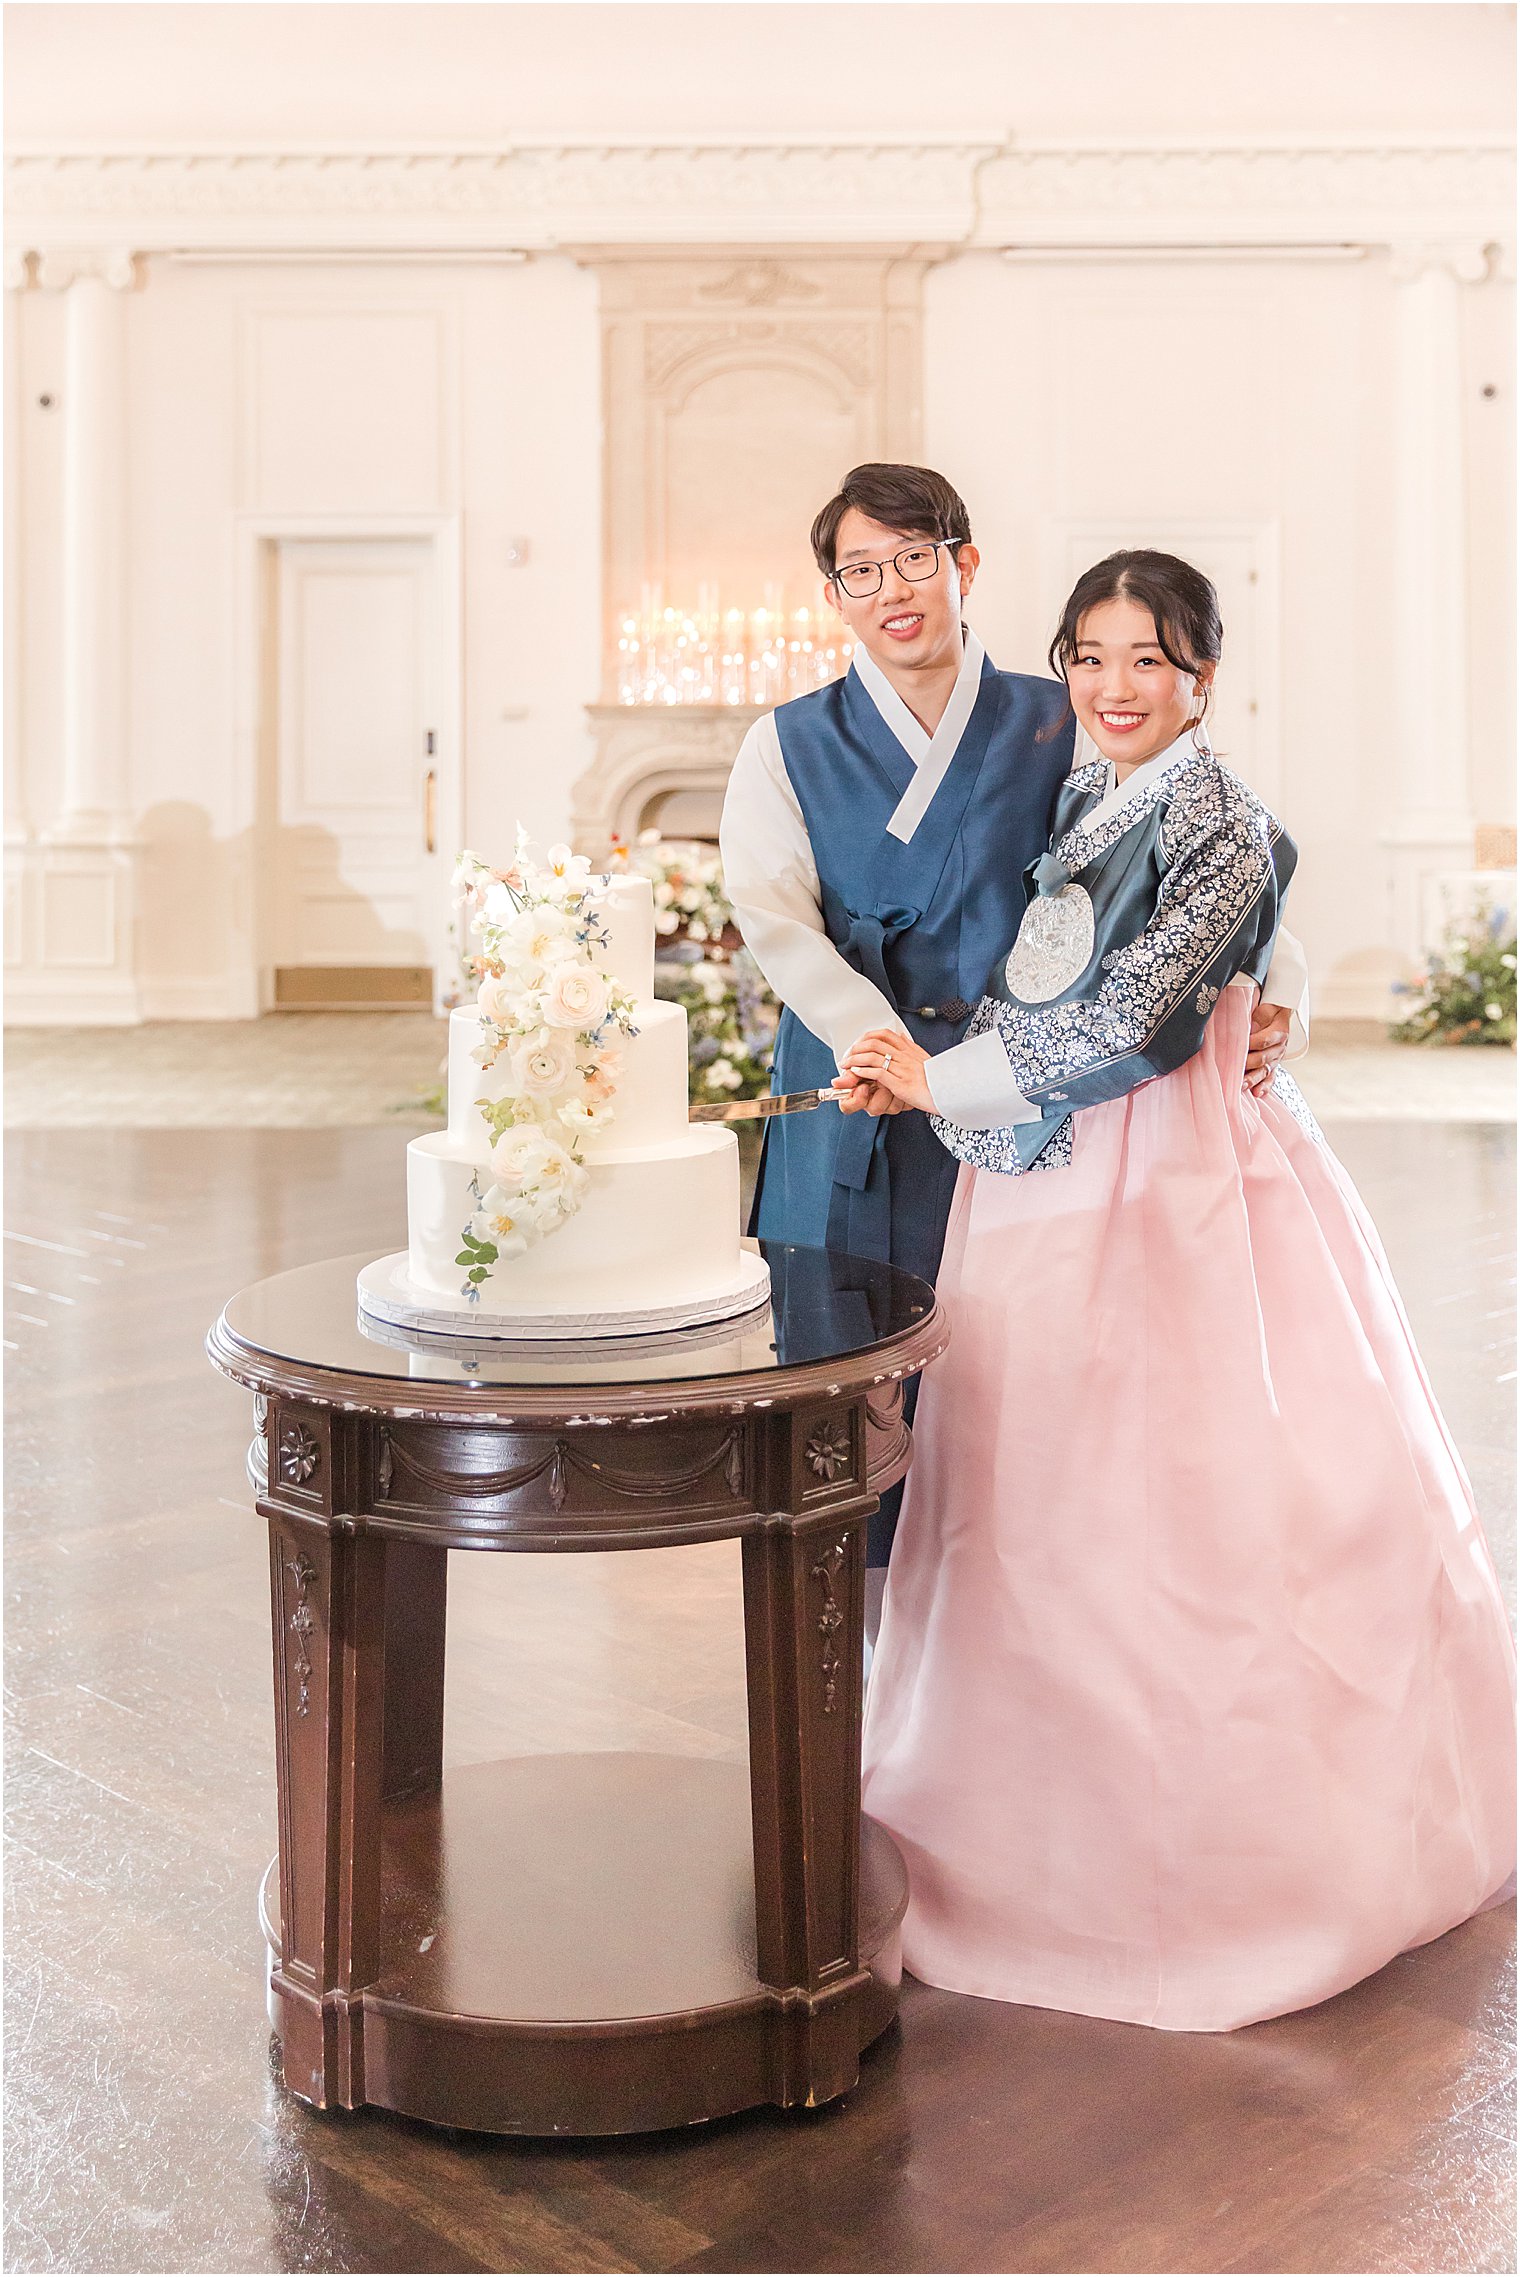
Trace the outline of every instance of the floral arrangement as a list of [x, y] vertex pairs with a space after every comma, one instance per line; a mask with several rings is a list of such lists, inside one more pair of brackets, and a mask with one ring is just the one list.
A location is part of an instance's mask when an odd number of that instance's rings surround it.
[[494, 871], [467, 850], [453, 873], [456, 915], [480, 944], [470, 964], [476, 982], [482, 1040], [471, 1055], [485, 1071], [507, 1056], [514, 1084], [507, 1097], [476, 1101], [491, 1134], [490, 1183], [483, 1187], [478, 1173], [469, 1189], [476, 1205], [461, 1235], [462, 1294], [475, 1303], [491, 1270], [557, 1230], [581, 1206], [589, 1179], [582, 1160], [583, 1139], [612, 1120], [619, 1065], [617, 1038], [634, 1033], [631, 998], [618, 989], [606, 963], [607, 938], [598, 913], [589, 862], [562, 845], [550, 848], [543, 866], [530, 864], [521, 830], [512, 867]]
[[721, 861], [715, 849], [696, 841], [663, 840], [657, 829], [643, 831], [632, 848], [614, 836], [609, 863], [614, 870], [633, 871], [650, 877], [653, 890], [657, 936], [668, 939], [679, 936], [719, 953], [740, 947], [740, 938], [731, 906], [724, 892]]
[[1515, 1046], [1517, 1027], [1517, 941], [1510, 912], [1486, 904], [1475, 911], [1463, 930], [1451, 929], [1441, 950], [1430, 957], [1425, 970], [1411, 982], [1396, 984], [1398, 992], [1420, 999], [1389, 1032], [1399, 1042]]
[[757, 1097], [769, 1090], [777, 1009], [751, 956], [741, 948], [727, 964], [712, 964], [688, 948], [684, 958], [657, 969], [656, 994], [682, 1005], [687, 1012], [689, 1036], [689, 1098], [695, 1103]]

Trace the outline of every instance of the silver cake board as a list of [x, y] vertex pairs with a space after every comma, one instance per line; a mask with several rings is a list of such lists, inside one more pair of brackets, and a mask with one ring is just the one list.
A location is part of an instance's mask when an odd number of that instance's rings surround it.
[[738, 1270], [730, 1289], [666, 1306], [595, 1312], [509, 1315], [436, 1290], [419, 1293], [408, 1277], [408, 1253], [396, 1253], [370, 1263], [357, 1276], [360, 1316], [415, 1333], [483, 1341], [543, 1342], [654, 1335], [724, 1322], [757, 1310], [769, 1300], [770, 1270], [760, 1256], [742, 1250]]

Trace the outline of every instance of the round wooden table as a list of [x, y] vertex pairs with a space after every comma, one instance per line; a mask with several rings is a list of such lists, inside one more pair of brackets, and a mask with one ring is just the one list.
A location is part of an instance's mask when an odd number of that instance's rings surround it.
[[[216, 1367], [257, 1393], [250, 1467], [270, 1533], [280, 1847], [261, 1896], [285, 2085], [316, 2106], [375, 2104], [449, 2126], [531, 2134], [604, 2134], [685, 2124], [761, 2104], [821, 2105], [855, 2083], [861, 2051], [895, 2016], [906, 1878], [896, 1845], [859, 1810], [865, 1520], [910, 1460], [903, 1388], [948, 1341], [930, 1286], [888, 1265], [770, 1244], [772, 1312], [686, 1335], [557, 1346], [422, 1338], [358, 1322], [355, 1256], [282, 1273], [234, 1297], [207, 1340]], [[638, 1754], [530, 1755], [443, 1773], [444, 1647], [448, 1552], [636, 1549], [741, 1537], [750, 1764]]]

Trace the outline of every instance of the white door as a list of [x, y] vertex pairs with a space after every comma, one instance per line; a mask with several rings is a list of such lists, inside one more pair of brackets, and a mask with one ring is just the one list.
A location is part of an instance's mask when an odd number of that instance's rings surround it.
[[280, 540], [274, 545], [274, 741], [262, 865], [265, 1003], [432, 1003], [434, 967], [448, 893], [438, 843], [438, 650], [434, 549], [429, 538], [325, 539]]
[[1084, 570], [1118, 549], [1140, 547], [1172, 553], [1199, 568], [1216, 586], [1224, 629], [1224, 646], [1209, 723], [1209, 737], [1216, 754], [1269, 804], [1275, 806], [1282, 786], [1277, 713], [1277, 555], [1275, 526], [1185, 519], [1142, 526], [1084, 519], [1063, 522], [1050, 557], [1046, 614], [1053, 628], [1066, 596]]

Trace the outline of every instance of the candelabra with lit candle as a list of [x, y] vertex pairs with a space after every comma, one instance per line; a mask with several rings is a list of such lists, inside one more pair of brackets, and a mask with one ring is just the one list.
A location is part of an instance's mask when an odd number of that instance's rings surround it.
[[620, 616], [617, 649], [617, 701], [625, 705], [746, 705], [768, 707], [826, 684], [847, 670], [854, 648], [835, 613], [826, 607], [821, 586], [811, 603], [788, 610], [774, 593], [763, 607], [721, 607], [711, 589], [700, 592], [695, 610], [665, 605], [659, 595], [646, 592], [641, 610]]

